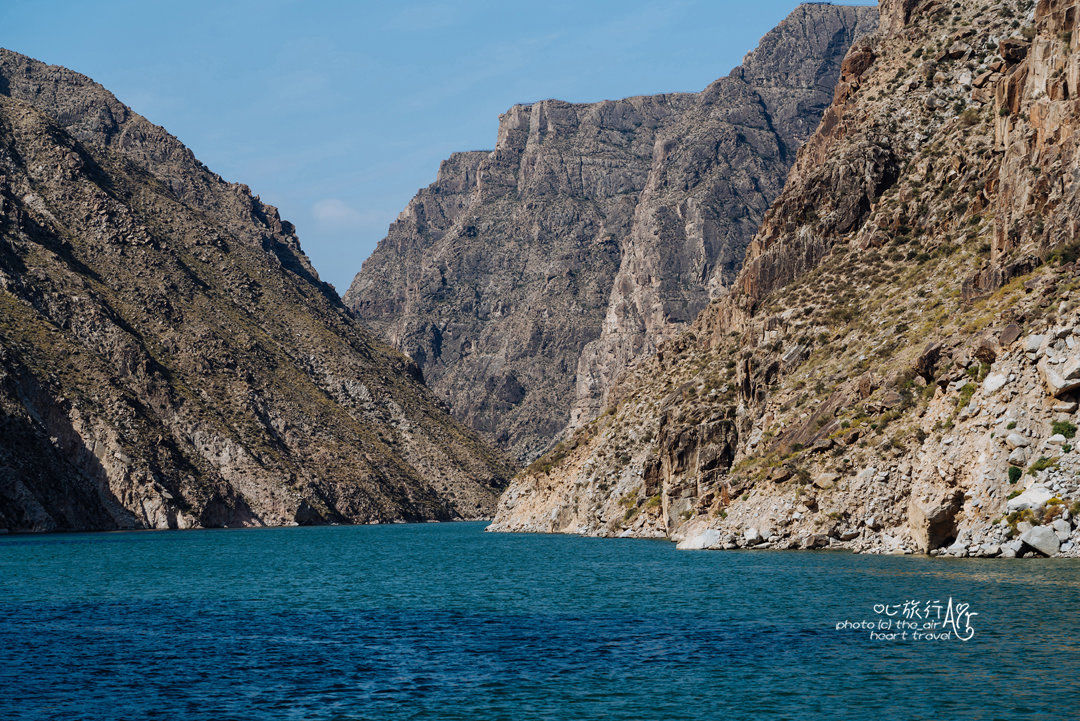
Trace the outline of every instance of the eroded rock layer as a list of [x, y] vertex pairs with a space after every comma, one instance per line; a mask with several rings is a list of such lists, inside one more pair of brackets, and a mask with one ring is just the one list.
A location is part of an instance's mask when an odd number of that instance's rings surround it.
[[827, 547], [869, 552], [921, 552], [967, 555], [1080, 554], [1077, 417], [1080, 388], [1080, 306], [1077, 302], [1080, 200], [1080, 44], [1077, 0], [882, 1], [880, 31], [857, 42], [845, 59], [834, 100], [813, 137], [802, 147], [783, 192], [769, 210], [734, 284], [685, 331], [639, 363], [610, 392], [604, 413], [517, 477], [503, 497], [493, 529], [669, 537], [690, 548]]
[[201, 165], [179, 141], [121, 104], [100, 86], [80, 74], [0, 49], [0, 528], [15, 530], [162, 528], [466, 518], [489, 516], [507, 473], [501, 458], [439, 407], [408, 358], [372, 339], [310, 267], [291, 225], [241, 185], [227, 183]]
[[702, 91], [581, 104], [550, 100], [514, 107], [501, 117], [495, 151], [456, 154], [442, 164], [437, 181], [418, 193], [368, 259], [344, 298], [357, 315], [420, 365], [427, 381], [457, 416], [523, 461], [534, 459], [561, 433], [595, 417], [610, 383], [638, 356], [651, 351], [666, 333], [691, 321], [713, 296], [732, 283], [748, 244], [780, 187], [800, 145], [815, 128], [832, 95], [842, 59], [852, 41], [876, 27], [874, 8], [807, 4], [795, 9], [733, 72]]

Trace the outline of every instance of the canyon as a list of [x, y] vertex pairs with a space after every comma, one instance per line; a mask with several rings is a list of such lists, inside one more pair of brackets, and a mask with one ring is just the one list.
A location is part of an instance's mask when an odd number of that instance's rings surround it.
[[833, 101], [813, 136], [802, 146], [783, 191], [768, 211], [735, 281], [683, 331], [638, 363], [609, 391], [604, 411], [519, 475], [502, 497], [492, 529], [669, 538], [686, 548], [831, 548], [870, 553], [931, 553], [957, 556], [1080, 555], [1078, 456], [1073, 448], [1080, 373], [1080, 309], [1077, 305], [1078, 104], [1074, 97], [1080, 74], [1075, 2], [882, 0], [879, 30], [855, 42], [845, 59]]
[[875, 8], [808, 4], [798, 6], [730, 73], [699, 93], [675, 93], [585, 104], [548, 100], [513, 107], [501, 116], [495, 150], [455, 153], [440, 166], [437, 180], [414, 197], [359, 272], [343, 300], [367, 326], [417, 362], [428, 384], [456, 415], [522, 464], [532, 461], [556, 439], [595, 417], [611, 384], [635, 358], [650, 354], [661, 340], [691, 321], [706, 304], [734, 281], [748, 244], [777, 194], [801, 144], [814, 131], [831, 97], [847, 47], [877, 26]]

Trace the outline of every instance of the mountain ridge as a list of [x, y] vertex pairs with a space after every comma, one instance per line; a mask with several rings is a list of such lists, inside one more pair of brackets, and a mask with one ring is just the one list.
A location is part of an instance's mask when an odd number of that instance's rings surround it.
[[930, 553], [957, 556], [1080, 555], [1080, 495], [1075, 448], [1080, 332], [1076, 291], [1079, 111], [1071, 93], [1080, 79], [1076, 2], [883, 0], [879, 31], [855, 43], [847, 55], [833, 102], [790, 172], [783, 192], [767, 213], [736, 283], [679, 335], [637, 365], [610, 394], [604, 413], [516, 477], [503, 496], [492, 529], [672, 538], [686, 548], [836, 548], [868, 553]]
[[489, 154], [473, 151], [443, 163], [436, 183], [418, 192], [358, 274], [343, 300], [371, 327], [418, 362], [430, 384], [460, 418], [527, 463], [556, 437], [594, 416], [612, 379], [671, 327], [689, 322], [712, 294], [732, 279], [743, 250], [772, 197], [779, 193], [793, 147], [810, 134], [829, 99], [843, 53], [853, 38], [874, 28], [875, 9], [822, 4], [799, 6], [745, 58], [744, 64], [699, 93], [673, 93], [576, 104], [552, 99], [513, 106], [500, 117], [496, 146]]
[[84, 75], [0, 50], [0, 277], [0, 405], [6, 442], [0, 446], [0, 527], [16, 530], [152, 528], [473, 518], [488, 516], [509, 471], [505, 461], [442, 411], [410, 359], [380, 344], [358, 324], [306, 260], [293, 227], [242, 185], [226, 183], [165, 130], [146, 121]]

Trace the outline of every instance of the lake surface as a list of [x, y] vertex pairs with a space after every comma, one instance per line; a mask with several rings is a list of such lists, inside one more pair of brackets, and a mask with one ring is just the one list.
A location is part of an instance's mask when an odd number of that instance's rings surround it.
[[[484, 523], [439, 524], [0, 537], [0, 719], [726, 719], [1026, 719], [1071, 717], [1080, 698], [1080, 563], [1068, 560], [954, 560], [803, 552], [683, 552], [667, 542], [483, 533]], [[842, 621], [921, 621], [946, 612], [953, 599], [953, 626], [971, 640], [872, 640], [867, 629], [836, 629]]]

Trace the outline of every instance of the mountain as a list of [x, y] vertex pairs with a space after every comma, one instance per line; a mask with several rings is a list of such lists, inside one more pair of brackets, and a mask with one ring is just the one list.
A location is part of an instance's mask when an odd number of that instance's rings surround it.
[[447, 413], [423, 384], [415, 363], [371, 337], [316, 274], [299, 245], [294, 228], [242, 185], [227, 183], [204, 167], [178, 140], [124, 106], [101, 86], [77, 73], [0, 49], [0, 529], [29, 530], [201, 527], [474, 518], [490, 515], [509, 468], [503, 459]]
[[698, 93], [676, 93], [583, 104], [549, 100], [513, 107], [501, 117], [495, 150], [456, 153], [441, 165], [437, 180], [414, 197], [359, 272], [343, 300], [367, 325], [418, 363], [431, 387], [460, 418], [523, 463], [532, 460], [568, 427], [574, 428], [596, 416], [607, 388], [633, 359], [654, 349], [659, 340], [693, 319], [711, 298], [731, 284], [767, 208], [780, 191], [799, 145], [812, 133], [831, 98], [842, 58], [853, 40], [876, 27], [875, 8], [808, 4], [797, 7], [731, 74]]
[[1080, 554], [1077, 417], [1080, 383], [1080, 310], [1075, 297], [1080, 254], [1080, 107], [1074, 99], [1080, 76], [1077, 0], [1032, 2], [882, 0], [880, 30], [855, 43], [845, 59], [833, 102], [799, 157], [754, 239], [737, 278], [686, 330], [637, 364], [610, 393], [604, 412], [518, 476], [502, 498], [493, 529], [668, 537], [689, 548], [827, 547], [869, 552], [926, 552], [986, 556]]

